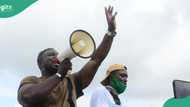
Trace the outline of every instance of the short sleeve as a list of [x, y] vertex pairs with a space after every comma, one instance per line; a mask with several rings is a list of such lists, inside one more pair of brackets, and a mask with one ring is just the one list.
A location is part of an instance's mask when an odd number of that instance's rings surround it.
[[71, 79], [73, 87], [76, 93], [76, 98], [78, 98], [83, 95], [84, 95], [81, 83], [81, 80], [74, 77], [74, 75], [69, 75], [66, 77], [69, 77]]
[[85, 94], [83, 92], [81, 85], [82, 87], [81, 82], [80, 80], [76, 80], [77, 84], [78, 84], [76, 88], [76, 90], [77, 98]]
[[21, 105], [25, 105], [25, 104], [22, 99], [22, 93], [20, 89], [25, 85], [28, 84], [34, 84], [38, 83], [38, 78], [34, 76], [28, 76], [30, 77], [25, 77], [22, 81], [21, 79], [20, 85], [18, 91], [18, 97], [17, 95], [18, 100]]
[[38, 83], [38, 78], [34, 76], [28, 76], [30, 77], [26, 77], [22, 80], [21, 80], [19, 88], [20, 89], [23, 85], [28, 84], [34, 84]]

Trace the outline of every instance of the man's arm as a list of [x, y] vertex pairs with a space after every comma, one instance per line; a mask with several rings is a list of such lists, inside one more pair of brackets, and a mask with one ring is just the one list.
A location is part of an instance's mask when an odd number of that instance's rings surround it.
[[48, 97], [50, 93], [58, 84], [61, 81], [61, 77], [62, 77], [63, 79], [67, 73], [70, 68], [71, 70], [71, 63], [69, 59], [64, 59], [66, 60], [62, 61], [59, 67], [58, 72], [58, 73], [62, 76], [60, 77], [57, 75], [56, 74], [48, 77], [47, 79], [40, 83], [31, 83], [21, 84], [21, 86], [18, 91], [18, 100], [22, 105], [29, 104], [35, 104], [43, 101]]
[[[105, 12], [108, 24], [108, 29], [109, 33], [106, 33], [103, 40], [91, 58], [90, 61], [88, 61], [85, 65], [78, 73], [74, 74], [75, 78], [76, 78], [75, 81], [76, 86], [78, 86], [82, 88], [83, 89], [87, 87], [89, 85], [98, 69], [100, 65], [107, 55], [110, 49], [112, 44], [113, 38], [115, 35], [115, 27], [116, 29], [115, 22], [115, 17], [117, 13], [116, 12], [113, 16], [112, 12], [113, 14], [113, 7], [110, 7], [109, 5], [109, 9], [105, 8]], [[79, 83], [78, 81], [80, 81], [80, 85]]]
[[53, 75], [43, 82], [38, 84], [28, 83], [30, 84], [23, 84], [18, 91], [18, 100], [22, 105], [29, 104], [35, 104], [41, 102], [46, 98], [47, 98], [47, 97], [53, 88], [58, 84], [60, 80], [58, 76], [54, 75]]

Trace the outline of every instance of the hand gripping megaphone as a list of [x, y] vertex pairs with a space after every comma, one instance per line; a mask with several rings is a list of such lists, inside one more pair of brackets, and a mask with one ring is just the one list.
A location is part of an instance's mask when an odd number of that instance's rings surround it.
[[60, 62], [67, 58], [71, 59], [77, 56], [81, 57], [82, 58], [88, 58], [92, 56], [95, 51], [96, 48], [94, 40], [91, 35], [87, 32], [83, 30], [76, 30], [73, 32], [72, 33], [70, 37], [69, 44], [70, 42], [70, 48], [68, 48], [60, 54], [59, 54], [57, 58]]

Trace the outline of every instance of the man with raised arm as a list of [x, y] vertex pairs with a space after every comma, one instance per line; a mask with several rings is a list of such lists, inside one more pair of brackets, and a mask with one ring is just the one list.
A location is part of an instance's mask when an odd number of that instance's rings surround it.
[[46, 49], [40, 52], [37, 59], [38, 65], [41, 72], [41, 77], [31, 76], [24, 78], [21, 82], [18, 91], [18, 100], [20, 104], [24, 107], [76, 107], [76, 99], [82, 95], [84, 95], [83, 94], [82, 90], [86, 88], [91, 82], [103, 60], [104, 60], [108, 53], [111, 47], [113, 39], [116, 34], [116, 32], [115, 17], [117, 13], [113, 13], [113, 7], [109, 6], [108, 8], [105, 8], [105, 12], [108, 26], [108, 31], [105, 35], [102, 42], [101, 43], [91, 58], [78, 72], [70, 74], [68, 74], [68, 71], [72, 69], [72, 64], [69, 59], [66, 59], [61, 62], [60, 63], [57, 59], [58, 52], [55, 49], [51, 48]]

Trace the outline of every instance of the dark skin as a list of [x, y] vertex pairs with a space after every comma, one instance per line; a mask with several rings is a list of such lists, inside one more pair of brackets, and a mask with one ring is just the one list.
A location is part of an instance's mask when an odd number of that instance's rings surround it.
[[108, 83], [104, 85], [106, 88], [106, 90], [107, 88], [115, 101], [116, 102], [118, 103], [116, 104], [120, 104], [120, 99], [119, 101], [118, 93], [114, 90], [116, 89], [112, 88], [111, 83], [111, 79], [110, 79], [113, 74], [117, 79], [118, 79], [122, 81], [125, 85], [127, 85], [128, 79], [128, 75], [127, 70], [116, 70], [118, 71], [113, 71], [108, 78]]
[[127, 85], [128, 79], [128, 75], [127, 70], [117, 70], [119, 71], [115, 71], [111, 73], [111, 75], [115, 75], [115, 77], [122, 81], [125, 85]]
[[[72, 69], [72, 64], [69, 59], [67, 59], [63, 60], [60, 64], [56, 63], [53, 63], [58, 54], [57, 50], [51, 49], [47, 51], [41, 56], [43, 57], [40, 64], [39, 65], [42, 75], [43, 76], [39, 78], [47, 78], [42, 82], [38, 84], [27, 84], [21, 87], [18, 93], [18, 98], [22, 97], [23, 104], [28, 104], [28, 105], [32, 104], [36, 104], [41, 102], [45, 100], [53, 89], [57, 86], [60, 81], [63, 81], [54, 73], [60, 73], [63, 78], [64, 78], [68, 71]], [[75, 83], [76, 87], [80, 87], [79, 86], [83, 89], [85, 89], [91, 82], [103, 60], [105, 59], [111, 47], [113, 39], [113, 36], [109, 36], [106, 34], [103, 39], [103, 40], [89, 61], [83, 66], [81, 70], [80, 70], [76, 73], [72, 74], [75, 78]], [[116, 13], [113, 14], [113, 7], [109, 6], [108, 8], [105, 8], [105, 12], [108, 25], [108, 31], [113, 32], [115, 32], [116, 28], [115, 19]], [[80, 83], [79, 85], [77, 81], [81, 81], [81, 85]]]

